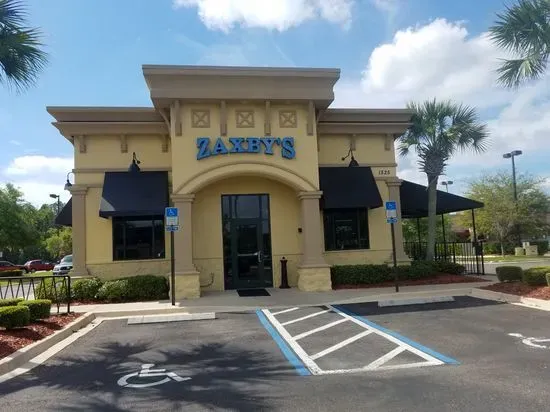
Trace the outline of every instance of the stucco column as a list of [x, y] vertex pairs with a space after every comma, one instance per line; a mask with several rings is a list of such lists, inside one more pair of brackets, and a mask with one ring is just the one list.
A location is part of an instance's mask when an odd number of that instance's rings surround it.
[[72, 244], [73, 266], [71, 276], [85, 276], [89, 275], [86, 265], [86, 201], [87, 187], [73, 185], [70, 189], [72, 196]]
[[323, 291], [332, 289], [330, 273], [330, 267], [326, 262], [323, 256], [321, 221], [319, 205], [319, 200], [322, 194], [322, 191], [312, 191], [310, 192], [300, 192], [298, 196], [301, 202], [302, 242], [302, 257], [300, 265], [298, 268], [298, 288], [305, 291]]
[[395, 233], [396, 257], [398, 262], [405, 263], [410, 261], [409, 257], [405, 254], [404, 247], [404, 243], [402, 223], [401, 212], [400, 188], [402, 181], [398, 179], [393, 180], [387, 180], [386, 182], [389, 192], [389, 201], [395, 201], [397, 206], [397, 210], [398, 222], [394, 225]]
[[176, 282], [175, 287], [176, 295], [176, 299], [192, 298], [196, 298], [200, 297], [200, 286], [199, 273], [193, 263], [193, 243], [192, 220], [192, 206], [195, 195], [193, 194], [172, 195], [173, 204], [179, 211], [179, 218], [180, 230], [174, 233], [174, 247]]

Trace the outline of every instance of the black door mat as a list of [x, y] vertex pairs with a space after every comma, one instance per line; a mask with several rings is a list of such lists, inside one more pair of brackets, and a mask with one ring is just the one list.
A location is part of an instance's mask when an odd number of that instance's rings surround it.
[[257, 289], [238, 289], [237, 292], [240, 297], [245, 297], [264, 296], [270, 296], [269, 292], [265, 289], [261, 288]]

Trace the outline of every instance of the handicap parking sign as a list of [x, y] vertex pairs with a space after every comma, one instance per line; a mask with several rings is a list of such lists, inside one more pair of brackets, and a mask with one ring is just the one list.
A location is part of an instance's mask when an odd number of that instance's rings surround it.
[[[165, 210], [165, 224], [167, 228], [170, 227], [176, 227], [179, 225], [178, 208], [174, 207], [167, 207]], [[174, 229], [177, 230], [179, 229]]]

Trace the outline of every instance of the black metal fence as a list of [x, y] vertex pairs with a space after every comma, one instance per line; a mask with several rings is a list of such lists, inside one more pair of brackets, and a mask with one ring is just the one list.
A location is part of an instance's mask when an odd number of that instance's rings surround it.
[[67, 275], [53, 275], [51, 276], [36, 276], [0, 277], [0, 299], [22, 298], [26, 300], [39, 299], [50, 299], [57, 308], [57, 314], [62, 306], [66, 306], [68, 314], [70, 313], [71, 299], [71, 278]]
[[[446, 261], [464, 265], [466, 274], [485, 274], [484, 264], [483, 247], [482, 242], [437, 242], [435, 245], [434, 256], [436, 261]], [[404, 242], [405, 253], [413, 260], [423, 260], [426, 258], [427, 246], [427, 242]]]

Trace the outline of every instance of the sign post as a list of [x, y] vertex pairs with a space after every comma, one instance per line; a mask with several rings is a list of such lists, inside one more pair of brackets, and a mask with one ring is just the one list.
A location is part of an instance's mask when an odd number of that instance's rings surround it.
[[395, 291], [399, 293], [399, 285], [397, 263], [396, 255], [395, 234], [395, 230], [394, 226], [397, 221], [397, 205], [395, 201], [388, 201], [385, 203], [386, 217], [387, 223], [390, 224], [391, 234], [392, 249], [393, 263], [395, 282]]
[[167, 207], [165, 210], [165, 225], [166, 231], [170, 232], [170, 248], [171, 270], [171, 298], [172, 306], [175, 306], [175, 263], [174, 232], [179, 230], [179, 213], [178, 208], [174, 207]]

